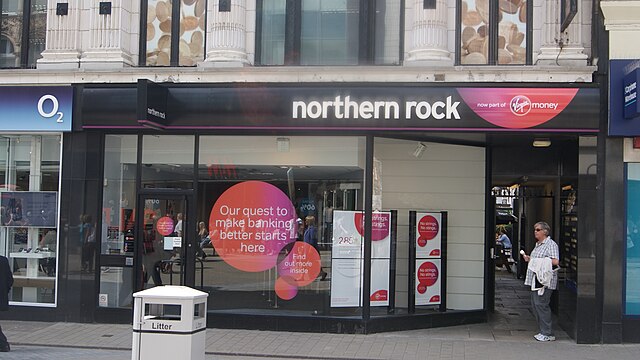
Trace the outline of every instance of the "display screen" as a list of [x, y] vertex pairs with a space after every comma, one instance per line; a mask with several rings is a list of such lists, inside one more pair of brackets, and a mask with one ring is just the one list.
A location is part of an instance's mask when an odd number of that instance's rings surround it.
[[36, 227], [55, 228], [57, 216], [57, 192], [3, 192], [1, 195], [0, 207], [1, 205], [1, 226], [24, 227]]

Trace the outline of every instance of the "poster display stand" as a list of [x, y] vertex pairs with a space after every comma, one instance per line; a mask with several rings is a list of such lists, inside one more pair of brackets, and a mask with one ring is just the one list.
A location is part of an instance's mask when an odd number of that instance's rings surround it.
[[410, 256], [409, 263], [409, 313], [415, 313], [416, 306], [437, 306], [439, 311], [446, 312], [446, 255], [447, 233], [447, 212], [409, 211], [409, 252]]
[[[332, 251], [331, 307], [357, 307], [362, 306], [362, 302], [364, 247], [364, 213], [360, 211], [351, 211], [333, 210]], [[373, 226], [371, 244], [371, 281], [370, 306], [387, 306], [391, 312], [394, 308], [395, 274], [395, 229], [395, 219], [397, 214], [394, 210], [385, 212], [374, 212], [372, 218]]]

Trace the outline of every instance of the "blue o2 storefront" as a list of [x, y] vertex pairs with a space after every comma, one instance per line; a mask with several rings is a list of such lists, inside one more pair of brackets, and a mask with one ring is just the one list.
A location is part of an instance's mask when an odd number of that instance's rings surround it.
[[1, 150], [0, 183], [0, 254], [7, 257], [15, 280], [9, 299], [11, 305], [26, 308], [55, 308], [59, 303], [59, 275], [60, 251], [59, 241], [60, 187], [62, 164], [63, 133], [69, 133], [72, 128], [74, 88], [68, 86], [51, 87], [0, 87], [0, 108], [1, 112], [0, 143]]

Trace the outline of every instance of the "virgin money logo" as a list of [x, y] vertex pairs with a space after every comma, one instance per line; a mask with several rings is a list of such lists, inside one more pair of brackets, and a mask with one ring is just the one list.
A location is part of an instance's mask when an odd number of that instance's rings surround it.
[[457, 90], [469, 107], [479, 116], [492, 124], [505, 128], [519, 129], [528, 128], [540, 125], [554, 118], [568, 106], [578, 92], [578, 88], [458, 88]]
[[532, 108], [530, 99], [528, 97], [521, 95], [517, 95], [511, 99], [510, 104], [510, 109], [513, 114], [517, 116], [524, 116], [528, 114]]

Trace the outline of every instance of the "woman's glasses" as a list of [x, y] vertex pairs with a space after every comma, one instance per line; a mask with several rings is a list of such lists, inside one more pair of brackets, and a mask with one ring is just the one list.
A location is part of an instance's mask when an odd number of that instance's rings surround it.
[[536, 232], [541, 231], [544, 229], [536, 228], [533, 230]]

